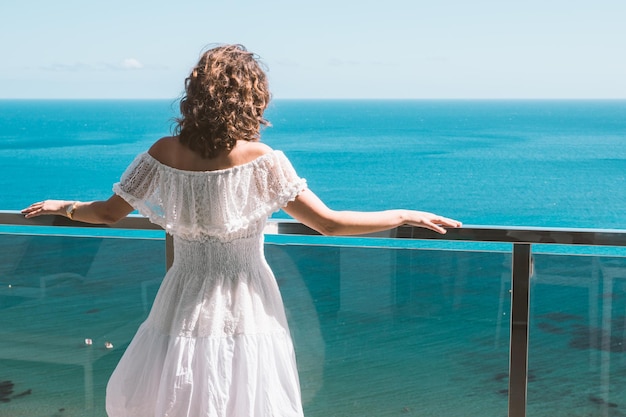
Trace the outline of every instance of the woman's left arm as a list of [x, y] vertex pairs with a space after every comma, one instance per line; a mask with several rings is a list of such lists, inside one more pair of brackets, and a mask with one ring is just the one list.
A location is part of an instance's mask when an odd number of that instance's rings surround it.
[[45, 215], [61, 215], [77, 221], [96, 224], [113, 224], [125, 217], [135, 209], [118, 195], [114, 193], [108, 200], [87, 202], [58, 200], [47, 200], [34, 203], [21, 211], [26, 218], [30, 218]]
[[391, 229], [403, 225], [409, 225], [427, 228], [442, 234], [446, 233], [446, 227], [457, 228], [462, 226], [461, 222], [428, 212], [409, 210], [389, 210], [372, 212], [354, 211], [336, 211], [329, 208], [309, 189], [304, 189], [293, 201], [289, 202], [283, 210], [295, 219], [324, 235], [337, 236], [356, 235], [376, 232]]

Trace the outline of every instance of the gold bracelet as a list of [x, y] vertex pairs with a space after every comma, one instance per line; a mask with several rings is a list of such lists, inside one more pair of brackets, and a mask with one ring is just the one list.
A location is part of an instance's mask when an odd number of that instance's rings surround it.
[[71, 220], [73, 220], [73, 216], [76, 209], [77, 201], [73, 201], [66, 209], [66, 213], [67, 217]]

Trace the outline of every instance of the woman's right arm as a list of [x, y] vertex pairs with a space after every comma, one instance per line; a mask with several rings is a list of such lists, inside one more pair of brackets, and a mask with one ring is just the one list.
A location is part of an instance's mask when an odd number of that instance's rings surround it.
[[101, 224], [111, 224], [120, 220], [125, 217], [135, 209], [118, 195], [114, 194], [107, 200], [86, 202], [58, 200], [47, 200], [34, 203], [21, 211], [26, 218], [30, 218], [45, 215], [60, 215], [68, 217], [74, 220], [88, 223]]
[[284, 208], [285, 212], [300, 222], [324, 235], [355, 235], [371, 233], [390, 229], [404, 225], [409, 225], [427, 228], [442, 234], [446, 233], [445, 227], [461, 227], [461, 222], [431, 213], [411, 210], [389, 210], [372, 212], [352, 211], [336, 211], [329, 208], [309, 189], [305, 189], [292, 201]]

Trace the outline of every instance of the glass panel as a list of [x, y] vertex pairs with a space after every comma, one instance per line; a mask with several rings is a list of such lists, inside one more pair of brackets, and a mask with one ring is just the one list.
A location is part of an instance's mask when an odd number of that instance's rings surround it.
[[458, 415], [507, 415], [507, 405], [511, 256], [501, 253], [353, 247], [266, 245], [266, 253], [280, 283], [296, 347], [306, 416], [368, 416], [427, 415], [432, 417]]
[[165, 269], [164, 240], [13, 235], [0, 235], [0, 416], [104, 416], [104, 394], [107, 381], [115, 365], [146, 314]]
[[[267, 257], [280, 284], [297, 352], [306, 417], [322, 416], [471, 415], [506, 415], [510, 295], [510, 254], [498, 252], [465, 252], [456, 250], [371, 248], [322, 245], [266, 244]], [[104, 396], [107, 380], [141, 321], [145, 318], [165, 268], [164, 240], [46, 236], [0, 235], [0, 416], [105, 416]]]
[[553, 417], [579, 415], [584, 416], [622, 416], [626, 405], [626, 374], [624, 370], [626, 363], [626, 259], [613, 257], [554, 255], [535, 255], [535, 274], [531, 282], [531, 305], [528, 396], [528, 417], [547, 416]]

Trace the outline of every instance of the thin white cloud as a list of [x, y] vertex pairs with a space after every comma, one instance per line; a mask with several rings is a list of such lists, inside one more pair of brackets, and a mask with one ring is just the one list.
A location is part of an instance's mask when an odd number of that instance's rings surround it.
[[136, 58], [126, 58], [121, 61], [116, 63], [105, 62], [95, 63], [76, 62], [71, 64], [65, 63], [55, 63], [41, 66], [37, 69], [53, 72], [87, 72], [110, 71], [131, 71], [145, 69], [164, 69], [167, 67], [162, 67], [154, 66], [149, 68], [145, 66]]
[[56, 72], [81, 72], [92, 71], [95, 69], [93, 65], [82, 63], [64, 64], [66, 63], [53, 63], [55, 64], [45, 65], [38, 68], [45, 71]]
[[122, 69], [131, 70], [141, 69], [144, 67], [142, 63], [138, 60], [134, 58], [126, 58], [121, 62], [120, 66]]

